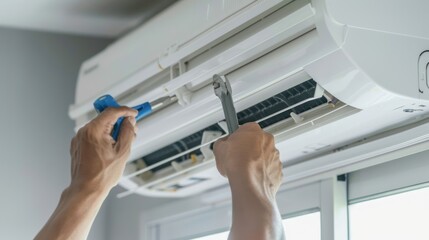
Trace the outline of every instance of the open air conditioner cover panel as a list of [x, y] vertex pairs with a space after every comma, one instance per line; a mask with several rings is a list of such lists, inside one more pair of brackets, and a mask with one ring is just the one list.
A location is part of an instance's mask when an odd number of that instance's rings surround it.
[[[270, 116], [269, 118], [259, 122], [261, 128], [267, 127], [289, 118], [291, 113], [300, 114], [316, 107], [327, 103], [327, 99], [324, 97], [308, 101], [289, 110], [276, 114], [284, 109], [313, 97], [316, 91], [317, 83], [313, 80], [308, 80], [296, 86], [286, 90], [252, 106], [242, 111], [238, 112], [238, 118], [241, 125], [248, 122], [255, 122]], [[225, 133], [217, 123], [214, 124], [198, 131], [193, 134], [179, 140], [175, 142], [141, 158], [144, 162], [146, 166], [149, 166], [178, 154], [192, 148], [196, 147], [202, 143], [202, 139], [204, 131], [217, 131]], [[174, 160], [176, 162], [181, 162], [185, 160], [190, 159], [192, 154], [201, 155], [201, 150], [196, 150], [196, 151], [189, 153]], [[151, 170], [155, 172], [170, 166], [172, 163], [166, 163]]]

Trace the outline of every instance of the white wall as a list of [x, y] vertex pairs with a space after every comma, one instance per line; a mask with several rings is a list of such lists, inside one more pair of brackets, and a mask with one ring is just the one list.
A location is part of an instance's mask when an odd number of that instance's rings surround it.
[[[0, 185], [1, 189], [0, 206], [0, 239], [32, 239], [48, 218], [56, 205], [61, 192], [69, 182], [69, 142], [73, 134], [73, 124], [67, 114], [69, 104], [73, 102], [75, 85], [80, 63], [87, 58], [103, 49], [110, 40], [6, 29], [0, 29], [0, 150], [1, 154], [0, 167]], [[102, 212], [98, 219], [89, 239], [105, 239], [105, 223], [106, 213]]]

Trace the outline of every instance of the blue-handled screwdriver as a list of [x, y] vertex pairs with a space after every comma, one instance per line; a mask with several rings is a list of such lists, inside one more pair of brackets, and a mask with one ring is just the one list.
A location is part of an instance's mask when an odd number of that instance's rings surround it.
[[[168, 106], [177, 101], [177, 97], [175, 96], [169, 97], [171, 96], [167, 96], [158, 99], [152, 102], [146, 102], [142, 104], [136, 106], [132, 108], [138, 111], [136, 118], [136, 122], [147, 116]], [[95, 109], [99, 114], [109, 107], [120, 107], [116, 100], [110, 95], [105, 95], [98, 98], [93, 104]], [[122, 116], [114, 125], [112, 132], [112, 136], [115, 141], [117, 140], [119, 133], [120, 127], [124, 118]]]

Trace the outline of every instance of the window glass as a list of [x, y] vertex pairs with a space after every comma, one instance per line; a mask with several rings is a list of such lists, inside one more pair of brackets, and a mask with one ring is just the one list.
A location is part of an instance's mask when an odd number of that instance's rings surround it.
[[288, 240], [320, 240], [321, 238], [320, 216], [320, 212], [313, 213], [304, 215], [296, 217], [284, 219], [283, 224], [285, 230], [286, 238]]
[[[321, 240], [320, 227], [320, 212], [315, 212], [317, 213], [313, 213], [291, 218], [283, 219], [283, 225], [285, 229], [286, 239], [289, 240]], [[214, 240], [227, 239], [229, 232], [224, 232], [203, 237], [192, 239], [195, 240]]]
[[219, 240], [224, 239], [226, 240], [228, 238], [229, 232], [230, 231], [227, 231], [225, 232], [214, 234], [207, 236], [202, 237], [193, 239], [194, 240]]
[[382, 239], [397, 240], [402, 240], [406, 239], [413, 240], [429, 240], [429, 187], [371, 200], [354, 204], [349, 206], [350, 228], [350, 240], [378, 240]]

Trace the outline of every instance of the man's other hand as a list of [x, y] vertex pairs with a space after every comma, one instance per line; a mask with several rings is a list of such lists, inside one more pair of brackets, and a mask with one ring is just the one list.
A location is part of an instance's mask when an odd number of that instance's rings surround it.
[[[108, 108], [93, 120], [79, 130], [76, 136], [72, 139], [70, 152], [72, 160], [71, 173], [72, 180], [70, 187], [90, 191], [105, 191], [109, 192], [118, 182], [124, 170], [126, 162], [129, 156], [131, 146], [137, 131], [135, 118], [137, 111], [127, 107], [120, 107], [118, 108]], [[125, 117], [120, 127], [120, 132], [116, 143], [111, 136], [113, 126], [120, 117]]]
[[263, 131], [257, 123], [248, 123], [239, 127], [239, 129], [229, 136], [217, 141], [214, 146], [214, 151], [217, 167], [220, 173], [231, 181], [237, 178], [248, 179], [255, 177], [258, 182], [266, 184], [266, 186], [260, 186], [269, 190], [270, 198], [276, 193], [281, 183], [282, 175], [282, 165], [279, 156], [279, 152], [275, 147], [274, 136]]
[[[123, 172], [125, 165], [130, 153], [131, 145], [135, 137], [136, 127], [135, 117], [138, 111], [125, 107], [118, 108], [108, 108], [93, 120], [79, 130], [77, 134], [72, 140], [70, 152], [71, 156], [71, 185], [63, 191], [58, 206], [45, 225], [35, 238], [36, 240], [55, 239], [86, 239], [88, 235], [94, 220], [102, 204], [110, 191], [118, 182]], [[120, 117], [125, 117], [120, 127], [119, 140], [115, 142], [111, 136], [111, 132], [114, 125]]]
[[263, 240], [284, 239], [284, 233], [280, 214], [277, 206], [275, 197], [282, 180], [282, 165], [279, 156], [279, 152], [275, 147], [274, 136], [263, 131], [257, 123], [248, 123], [239, 127], [239, 129], [229, 136], [217, 141], [214, 146], [214, 151], [217, 167], [220, 173], [228, 178], [232, 193], [233, 219], [229, 238], [230, 240], [253, 239]]

